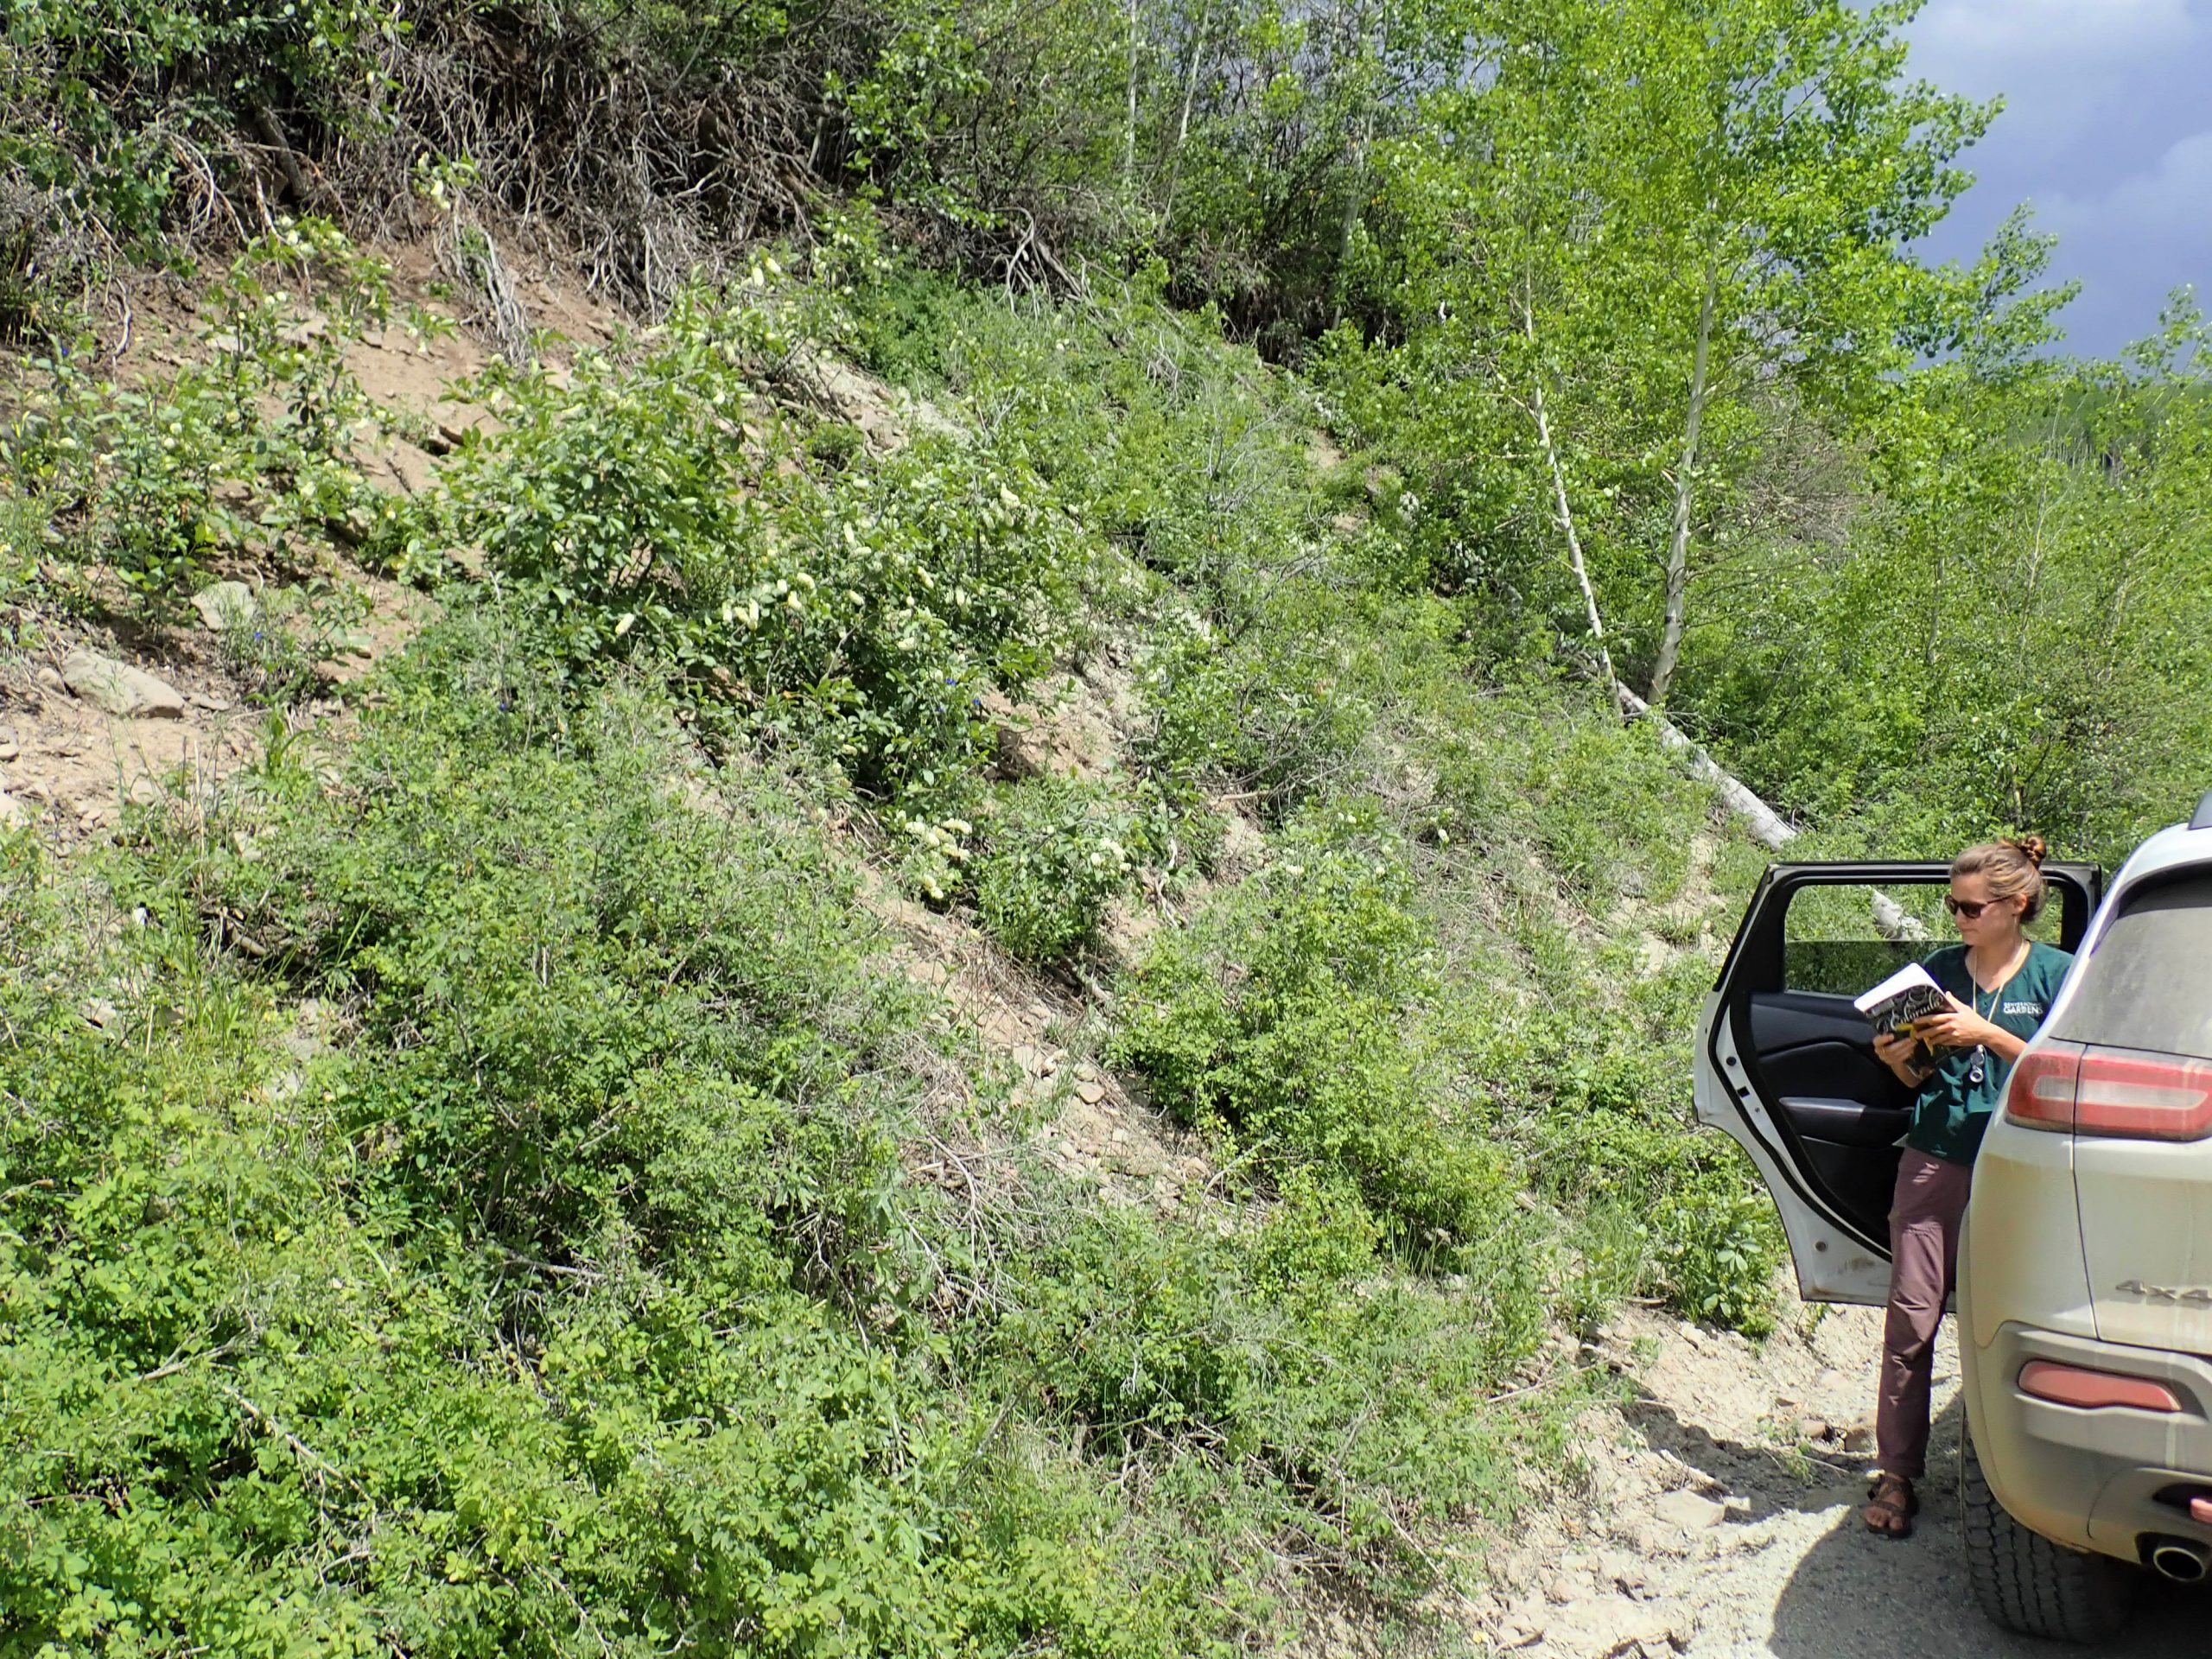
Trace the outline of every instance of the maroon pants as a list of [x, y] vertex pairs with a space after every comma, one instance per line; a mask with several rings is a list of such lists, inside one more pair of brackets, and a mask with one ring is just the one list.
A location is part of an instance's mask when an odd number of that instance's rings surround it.
[[1900, 1163], [1890, 1220], [1892, 1270], [1885, 1321], [1876, 1429], [1878, 1459], [1882, 1471], [1916, 1481], [1923, 1478], [1929, 1431], [1931, 1378], [1936, 1335], [1947, 1299], [1955, 1282], [1959, 1234], [1970, 1190], [1972, 1167], [1936, 1158], [1908, 1147]]

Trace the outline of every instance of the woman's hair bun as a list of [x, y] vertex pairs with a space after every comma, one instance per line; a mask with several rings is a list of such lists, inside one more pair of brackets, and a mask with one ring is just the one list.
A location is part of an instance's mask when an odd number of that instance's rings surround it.
[[2044, 859], [2048, 849], [2046, 842], [2041, 836], [2030, 835], [2023, 837], [2005, 839], [2003, 844], [2017, 850], [2028, 859], [2031, 864], [2039, 868]]

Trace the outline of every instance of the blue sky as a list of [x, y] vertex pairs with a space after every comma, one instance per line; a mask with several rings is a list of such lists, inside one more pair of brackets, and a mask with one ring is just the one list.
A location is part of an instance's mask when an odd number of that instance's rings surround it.
[[2007, 104], [1987, 137], [1964, 158], [1978, 181], [1926, 245], [1932, 257], [1971, 259], [2006, 213], [2024, 200], [2033, 203], [2038, 226], [2061, 235], [2053, 273], [2082, 280], [2082, 296], [2061, 315], [2071, 351], [2103, 355], [2152, 329], [2166, 292], [2187, 282], [2212, 309], [2212, 0], [1932, 0], [1906, 31], [1913, 50], [1907, 72], [1978, 98], [2002, 92]]

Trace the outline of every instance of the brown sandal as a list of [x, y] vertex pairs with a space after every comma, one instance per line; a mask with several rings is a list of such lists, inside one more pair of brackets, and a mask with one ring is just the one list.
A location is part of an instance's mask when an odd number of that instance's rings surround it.
[[1920, 1507], [1910, 1481], [1902, 1477], [1885, 1474], [1878, 1478], [1871, 1501], [1863, 1512], [1863, 1520], [1868, 1529], [1885, 1537], [1901, 1540], [1910, 1536], [1912, 1529], [1912, 1517]]

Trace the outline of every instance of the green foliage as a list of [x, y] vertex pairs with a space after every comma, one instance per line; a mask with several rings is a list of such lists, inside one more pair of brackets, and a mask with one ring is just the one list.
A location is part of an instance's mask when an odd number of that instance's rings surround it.
[[[1659, 680], [1725, 760], [1853, 848], [1922, 852], [2016, 823], [2111, 854], [2171, 809], [2205, 741], [2206, 353], [2191, 311], [2120, 365], [2050, 365], [2040, 242], [2016, 221], [1971, 272], [1917, 270], [1897, 251], [1940, 215], [1984, 112], [1901, 79], [1896, 13], [1804, 0], [1491, 7], [874, 0], [830, 14], [566, 0], [510, 11], [321, 4], [280, 10], [105, 0], [12, 10], [0, 104], [0, 330], [41, 343], [11, 408], [0, 493], [0, 594], [130, 601], [156, 620], [213, 567], [281, 571], [227, 664], [264, 702], [303, 698], [356, 601], [299, 581], [302, 549], [335, 537], [413, 581], [485, 571], [363, 705], [342, 756], [283, 723], [205, 825], [134, 812], [118, 845], [60, 865], [29, 834], [0, 848], [0, 1650], [1102, 1654], [1229, 1653], [1292, 1619], [1276, 1561], [1293, 1554], [1403, 1608], [1435, 1587], [1424, 1537], [1473, 1510], [1498, 1515], [1576, 1396], [1536, 1368], [1548, 1325], [1655, 1294], [1685, 1315], [1763, 1331], [1780, 1239], [1743, 1160], [1687, 1119], [1688, 1032], [1756, 852], [1711, 823], [1711, 794], [1586, 680], [1594, 604], [1624, 669]], [[73, 285], [121, 249], [173, 260], [242, 185], [238, 136], [327, 180], [407, 179], [479, 276], [493, 251], [473, 200], [551, 201], [661, 321], [558, 374], [508, 366], [485, 378], [503, 429], [468, 440], [424, 500], [372, 498], [352, 456], [373, 411], [344, 369], [346, 343], [392, 309], [388, 273], [315, 219], [257, 237], [215, 289], [205, 365], [111, 385], [73, 334]], [[1029, 964], [1065, 964], [1134, 887], [1194, 910], [1099, 1001], [1108, 1052], [1221, 1155], [1212, 1191], [1113, 1205], [1037, 1165], [865, 921], [848, 842], [855, 791], [868, 843]], [[1129, 671], [1127, 774], [995, 783], [987, 695], [1019, 692], [1079, 646]], [[891, 455], [819, 407], [818, 358], [848, 349], [957, 416]], [[811, 219], [804, 283], [755, 248], [729, 285], [680, 284], [720, 230]], [[569, 136], [552, 194], [474, 97]], [[975, 289], [893, 258], [894, 245], [989, 275]], [[670, 141], [635, 100], [696, 117]]]
[[[291, 756], [273, 757], [219, 841], [149, 839], [99, 869], [59, 872], [29, 836], [1, 844], [0, 1272], [1, 1605], [12, 1642], [112, 1649], [211, 1639], [236, 1650], [389, 1649], [456, 1655], [645, 1651], [672, 1630], [709, 1627], [747, 1652], [1206, 1651], [1211, 1600], [1146, 1590], [1147, 1564], [1107, 1548], [1122, 1509], [1108, 1484], [1056, 1455], [1039, 1464], [996, 1438], [1007, 1413], [945, 1382], [950, 1347], [931, 1326], [931, 1255], [951, 1239], [896, 1155], [915, 1103], [897, 1056], [921, 1038], [912, 993], [867, 963], [847, 884], [766, 779], [707, 798], [665, 706], [631, 694], [572, 708], [547, 690], [528, 639], [489, 616], [447, 625], [326, 787]], [[259, 966], [209, 947], [203, 916]], [[94, 1027], [78, 1006], [92, 989], [110, 999]]]
[[1698, 711], [1729, 734], [1745, 770], [1774, 794], [1862, 843], [1931, 856], [2001, 830], [2035, 830], [2066, 854], [2116, 861], [2152, 829], [2183, 817], [2202, 784], [2196, 769], [2212, 717], [2204, 639], [2188, 607], [2212, 550], [2205, 484], [2212, 461], [2211, 356], [2193, 307], [2173, 308], [2171, 334], [2128, 363], [2017, 365], [1998, 375], [1931, 371], [1902, 398], [1877, 461], [1878, 504], [1853, 527], [1848, 559], [1797, 559], [1770, 599], [1700, 643], [1690, 664]]
[[1503, 1171], [1477, 1138], [1437, 1116], [1433, 1073], [1403, 1028], [1433, 990], [1422, 929], [1403, 899], [1409, 873], [1401, 852], [1368, 815], [1356, 810], [1313, 817], [1286, 838], [1278, 862], [1242, 887], [1205, 927], [1166, 941], [1140, 975], [1116, 1053], [1146, 1075], [1161, 1107], [1186, 1122], [1218, 1123], [1271, 1160], [1341, 1172], [1414, 1251], [1463, 1246], [1492, 1225], [1503, 1195]]
[[54, 343], [67, 338], [69, 287], [94, 276], [101, 254], [119, 251], [160, 263], [175, 254], [167, 235], [177, 219], [212, 216], [208, 190], [244, 173], [235, 137], [251, 130], [264, 143], [289, 120], [302, 141], [371, 130], [392, 86], [386, 54], [408, 27], [392, 0], [311, 0], [273, 8], [218, 0], [27, 0], [7, 10], [0, 66], [0, 173], [10, 184], [0, 223], [0, 331]]
[[[378, 509], [350, 454], [356, 432], [378, 422], [343, 360], [346, 345], [386, 315], [390, 276], [380, 261], [359, 252], [326, 222], [284, 225], [253, 242], [213, 289], [208, 360], [132, 384], [97, 377], [88, 355], [64, 351], [25, 364], [23, 396], [10, 423], [4, 454], [7, 481], [16, 498], [46, 517], [42, 550], [79, 579], [112, 578], [136, 605], [157, 614], [173, 609], [218, 558], [251, 548], [282, 548], [290, 536], [358, 537]], [[321, 306], [321, 318], [310, 323], [301, 314], [309, 294]]]
[[[1150, 790], [1173, 802], [1226, 791], [1300, 826], [1269, 868], [1217, 899], [1192, 932], [1165, 935], [1138, 976], [1116, 1052], [1146, 1074], [1160, 1104], [1194, 1122], [1218, 1122], [1280, 1181], [1324, 1171], [1361, 1193], [1396, 1245], [1449, 1261], [1497, 1218], [1491, 1198], [1529, 1173], [1497, 1151], [1595, 1175], [1549, 1189], [1577, 1233], [1612, 1208], [1611, 1170], [1637, 1219], [1603, 1266], [1582, 1249], [1561, 1295], [1579, 1317], [1620, 1294], [1664, 1294], [1688, 1313], [1760, 1320], [1778, 1247], [1770, 1224], [1741, 1239], [1695, 1224], [1705, 1205], [1757, 1214], [1757, 1184], [1717, 1143], [1684, 1155], [1687, 1048], [1698, 998], [1677, 975], [1649, 999], [1607, 997], [1596, 988], [1638, 976], [1525, 908], [1501, 943], [1497, 871], [1527, 867], [1590, 915], [1655, 914], [1681, 896], [1712, 802], [1643, 728], [1625, 727], [1539, 673], [1479, 680], [1488, 618], [1473, 599], [1438, 600], [1407, 577], [1430, 532], [1428, 509], [1388, 474], [1350, 459], [1322, 472], [1305, 452], [1298, 385], [1157, 315], [1140, 294], [1031, 321], [904, 275], [859, 296], [860, 334], [878, 363], [932, 389], [956, 388], [1038, 454], [1056, 488], [1078, 495], [1082, 518], [1161, 569], [1149, 586], [1099, 592], [1140, 637], [1141, 714], [1133, 737]], [[1537, 1267], [1525, 1296], [1499, 1300], [1500, 1326], [1541, 1317], [1551, 1269]], [[1391, 805], [1355, 805], [1341, 846], [1324, 830], [1359, 781], [1372, 779]], [[1382, 968], [1338, 973], [1338, 957], [1383, 940]], [[1662, 1240], [1643, 1224], [1663, 1208], [1671, 1230]], [[1129, 373], [1132, 347], [1157, 371]], [[1729, 892], [1757, 873], [1732, 867]]]
[[[524, 596], [480, 603], [456, 591], [334, 755], [276, 742], [206, 828], [142, 816], [116, 849], [65, 869], [29, 836], [0, 841], [0, 1600], [12, 1638], [117, 1650], [185, 1641], [467, 1656], [645, 1650], [686, 1627], [728, 1631], [730, 1651], [1114, 1655], [1217, 1652], [1281, 1614], [1267, 1541], [1288, 1536], [1394, 1597], [1432, 1583], [1414, 1531], [1514, 1501], [1516, 1447], [1541, 1427], [1469, 1403], [1510, 1388], [1541, 1336], [1541, 1248], [1525, 1224], [1495, 1226], [1455, 1255], [1461, 1282], [1413, 1277], [1376, 1253], [1389, 1224], [1320, 1160], [1283, 1166], [1280, 1207], [1253, 1232], [1093, 1205], [1017, 1162], [1011, 1195], [945, 1192], [913, 1172], [944, 1144], [923, 1095], [931, 1004], [890, 968], [794, 783], [735, 759], [710, 774], [656, 678], [570, 679], [558, 626]], [[1405, 975], [1407, 940], [1344, 865], [1327, 913], [1351, 907], [1342, 972], [1377, 988]], [[1107, 803], [1100, 793], [1038, 785], [1008, 795], [1023, 823]], [[1300, 994], [1286, 936], [1268, 971]]]
[[[1263, 1488], [1314, 1548], [1364, 1556], [1407, 1584], [1419, 1582], [1419, 1564], [1400, 1554], [1407, 1527], [1476, 1509], [1500, 1510], [1512, 1503], [1506, 1424], [1469, 1406], [1526, 1361], [1540, 1330], [1537, 1294], [1509, 1249], [1497, 1252], [1478, 1294], [1379, 1270], [1373, 1252], [1380, 1230], [1356, 1197], [1338, 1187], [1293, 1174], [1281, 1212], [1251, 1241], [1141, 1223], [1126, 1212], [1105, 1211], [1071, 1230], [1032, 1281], [1013, 1289], [1016, 1303], [1001, 1333], [1008, 1363], [1031, 1365], [1051, 1407], [1079, 1417], [1104, 1455], [1151, 1463], [1163, 1484], [1187, 1483], [1202, 1471], [1178, 1446], [1206, 1445], [1230, 1462], [1262, 1470]], [[1215, 1484], [1211, 1498], [1259, 1520], [1249, 1495]]]
[[988, 741], [978, 701], [993, 685], [1016, 689], [1050, 662], [1077, 545], [1025, 467], [947, 439], [929, 439], [895, 456], [865, 462], [849, 448], [829, 476], [786, 461], [804, 440], [788, 433], [756, 390], [772, 365], [799, 344], [779, 313], [699, 291], [685, 297], [635, 362], [588, 356], [563, 385], [538, 374], [507, 374], [496, 382], [507, 429], [448, 470], [433, 507], [387, 545], [390, 556], [409, 558], [423, 543], [474, 542], [548, 620], [573, 669], [643, 656], [664, 663], [696, 716], [735, 734], [807, 747], [834, 762], [863, 789], [885, 796], [950, 798]]
[[370, 597], [359, 588], [320, 576], [298, 588], [264, 591], [257, 596], [251, 613], [230, 618], [218, 638], [223, 664], [251, 697], [267, 707], [296, 707], [327, 689], [324, 665], [345, 655], [366, 652]]
[[1148, 852], [1147, 827], [1111, 787], [1044, 777], [996, 793], [982, 828], [983, 849], [972, 866], [976, 907], [983, 927], [1016, 957], [1043, 963], [1061, 958], [1091, 941], [1109, 901], [1127, 886], [1136, 859]]

